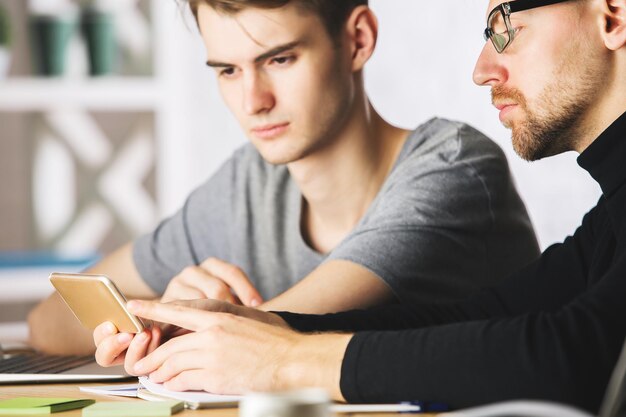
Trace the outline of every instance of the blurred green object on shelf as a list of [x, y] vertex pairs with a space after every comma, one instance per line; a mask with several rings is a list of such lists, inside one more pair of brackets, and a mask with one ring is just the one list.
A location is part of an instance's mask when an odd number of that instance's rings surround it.
[[90, 75], [95, 76], [107, 75], [112, 73], [114, 69], [117, 50], [117, 46], [115, 41], [114, 20], [112, 14], [88, 7], [83, 10], [81, 18], [81, 25], [84, 38], [86, 42], [89, 60]]
[[0, 3], [0, 80], [4, 78], [8, 72], [10, 64], [10, 59], [11, 55], [10, 51], [9, 46], [11, 39], [11, 30], [9, 22], [10, 22], [8, 14], [4, 8]]
[[40, 75], [49, 76], [60, 76], [65, 73], [67, 49], [75, 25], [73, 20], [62, 16], [46, 15], [36, 15], [31, 18], [31, 25], [33, 56], [37, 71]]
[[0, 3], [0, 48], [9, 46], [11, 39], [11, 35], [10, 22], [9, 18], [8, 13]]

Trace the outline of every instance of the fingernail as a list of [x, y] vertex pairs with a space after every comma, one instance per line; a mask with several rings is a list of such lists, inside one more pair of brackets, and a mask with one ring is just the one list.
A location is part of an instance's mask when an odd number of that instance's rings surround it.
[[141, 306], [141, 302], [137, 300], [132, 300], [127, 302], [127, 308], [132, 311], [137, 311], [139, 310]]
[[133, 336], [131, 334], [127, 333], [120, 333], [117, 337], [117, 341], [120, 343], [126, 343], [130, 342]]
[[134, 369], [135, 373], [140, 374], [143, 372], [144, 366], [143, 362], [141, 360], [134, 365]]
[[148, 340], [148, 336], [146, 332], [140, 332], [136, 337], [136, 339], [139, 341], [137, 342], [143, 343]]
[[250, 304], [252, 307], [256, 307], [260, 305], [261, 304], [261, 300], [257, 299], [259, 298], [255, 298], [251, 300]]
[[112, 334], [116, 333], [117, 329], [116, 328], [112, 323], [108, 322], [105, 326], [105, 330], [106, 334], [112, 335]]

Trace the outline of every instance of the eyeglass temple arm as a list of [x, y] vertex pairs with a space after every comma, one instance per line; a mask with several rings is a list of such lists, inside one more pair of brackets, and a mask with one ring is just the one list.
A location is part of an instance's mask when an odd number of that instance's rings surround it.
[[510, 9], [511, 13], [521, 11], [528, 10], [534, 8], [555, 4], [570, 0], [518, 0], [514, 1], [508, 2]]

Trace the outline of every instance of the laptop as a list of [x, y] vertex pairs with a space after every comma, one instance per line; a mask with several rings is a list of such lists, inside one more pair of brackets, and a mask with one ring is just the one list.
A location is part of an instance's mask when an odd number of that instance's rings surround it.
[[38, 353], [27, 349], [18, 349], [3, 351], [0, 346], [0, 384], [71, 382], [106, 381], [112, 382], [126, 380], [133, 377], [124, 372], [123, 366], [105, 368], [100, 366], [96, 363], [93, 355], [83, 356], [55, 356]]

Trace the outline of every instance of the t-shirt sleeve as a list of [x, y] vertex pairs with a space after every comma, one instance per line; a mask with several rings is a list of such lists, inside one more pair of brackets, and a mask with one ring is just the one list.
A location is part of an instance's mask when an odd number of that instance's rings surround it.
[[232, 190], [237, 179], [238, 152], [228, 161], [207, 181], [191, 193], [180, 210], [160, 223], [155, 230], [137, 239], [133, 247], [133, 257], [135, 265], [144, 281], [158, 294], [163, 293], [171, 279], [187, 266], [196, 265], [211, 256], [228, 259], [227, 253], [229, 249], [229, 234], [227, 228], [231, 214]]
[[[362, 221], [348, 237], [328, 256], [327, 260], [339, 259], [353, 262], [370, 270], [386, 283], [400, 301], [408, 303], [445, 302], [461, 299], [480, 287], [493, 284], [496, 280], [489, 274], [491, 262], [498, 262], [490, 247], [497, 210], [516, 210], [512, 205], [499, 207], [494, 204], [493, 196], [502, 191], [509, 177], [508, 166], [498, 147], [482, 136], [476, 138], [470, 136], [479, 133], [466, 129], [454, 129], [451, 138], [439, 142], [436, 148], [410, 156], [393, 170], [385, 186]], [[475, 139], [486, 145], [481, 149], [474, 149], [471, 154], [463, 154], [464, 143]], [[506, 239], [517, 240], [524, 232], [535, 240], [531, 229]], [[529, 251], [535, 250], [531, 243]]]

